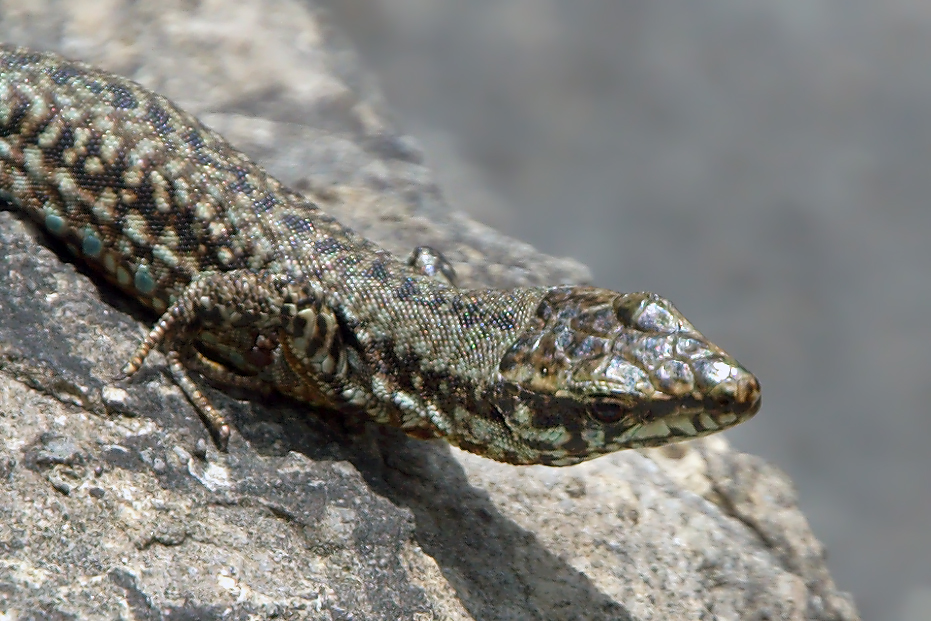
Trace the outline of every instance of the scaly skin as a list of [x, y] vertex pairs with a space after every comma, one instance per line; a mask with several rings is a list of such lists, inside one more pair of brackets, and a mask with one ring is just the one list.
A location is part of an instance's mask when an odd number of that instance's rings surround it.
[[218, 381], [281, 393], [310, 404], [360, 414], [418, 437], [440, 437], [477, 454], [515, 464], [568, 465], [624, 448], [659, 445], [719, 431], [752, 417], [760, 406], [759, 384], [754, 376], [700, 334], [667, 300], [650, 293], [625, 294], [589, 287], [460, 290], [424, 272], [439, 271], [429, 258], [416, 270], [324, 214], [311, 201], [285, 187], [193, 117], [135, 83], [53, 55], [0, 46], [0, 197], [30, 216], [121, 289], [162, 316], [123, 371], [127, 376], [139, 369], [151, 347], [163, 347], [175, 379], [205, 417], [223, 446], [230, 429], [186, 373], [192, 368]]

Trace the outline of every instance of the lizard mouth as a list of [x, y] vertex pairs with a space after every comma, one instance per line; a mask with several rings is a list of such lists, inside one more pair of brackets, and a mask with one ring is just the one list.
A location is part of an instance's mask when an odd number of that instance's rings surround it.
[[631, 447], [646, 447], [698, 438], [730, 428], [751, 418], [759, 411], [761, 404], [761, 393], [759, 381], [751, 373], [744, 373], [733, 380], [719, 384], [709, 396], [694, 403], [671, 407], [668, 412], [630, 425], [607, 443], [610, 450]]

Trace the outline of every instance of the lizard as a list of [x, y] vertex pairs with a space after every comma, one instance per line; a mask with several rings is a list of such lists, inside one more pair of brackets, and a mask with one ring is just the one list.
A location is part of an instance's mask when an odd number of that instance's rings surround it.
[[155, 347], [164, 351], [171, 376], [201, 415], [221, 449], [226, 451], [231, 427], [200, 389], [191, 372], [211, 382], [282, 394], [314, 409], [327, 408], [397, 428], [417, 438], [440, 438], [484, 457], [513, 464], [570, 465], [622, 449], [657, 446], [718, 432], [751, 418], [760, 408], [760, 381], [731, 356], [706, 338], [665, 298], [650, 292], [622, 293], [587, 285], [482, 289], [457, 289], [449, 263], [430, 248], [417, 249], [407, 263], [325, 214], [312, 200], [282, 184], [216, 133], [163, 97], [130, 80], [51, 54], [3, 44], [0, 48], [0, 199], [35, 221], [105, 279], [160, 317], [117, 378], [132, 377]]

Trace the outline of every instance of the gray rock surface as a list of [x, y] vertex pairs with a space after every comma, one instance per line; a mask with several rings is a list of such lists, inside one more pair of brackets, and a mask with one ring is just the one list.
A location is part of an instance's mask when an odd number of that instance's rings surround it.
[[[207, 389], [236, 427], [229, 454], [216, 453], [194, 411], [170, 381], [157, 354], [129, 384], [110, 384], [109, 379], [126, 360], [151, 319], [72, 261], [29, 224], [2, 211], [0, 231], [0, 613], [15, 618], [103, 619], [254, 618], [363, 619], [857, 619], [851, 599], [836, 590], [786, 477], [752, 456], [735, 453], [720, 438], [652, 451], [622, 453], [570, 468], [512, 467], [374, 427], [346, 429], [338, 417], [282, 401], [263, 402]], [[2, 8], [1, 38], [62, 52], [138, 79], [189, 108], [292, 185], [312, 194], [332, 213], [397, 253], [426, 242], [446, 251], [468, 284], [507, 285], [583, 281], [588, 273], [573, 261], [552, 259], [449, 210], [412, 140], [393, 130], [374, 83], [313, 3], [265, 0], [226, 2], [51, 1]]]

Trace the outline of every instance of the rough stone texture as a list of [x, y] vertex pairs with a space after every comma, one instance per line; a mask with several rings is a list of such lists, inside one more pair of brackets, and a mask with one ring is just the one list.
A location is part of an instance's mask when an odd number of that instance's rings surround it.
[[[754, 457], [732, 452], [721, 438], [645, 452], [625, 452], [570, 468], [511, 467], [379, 428], [344, 429], [337, 415], [314, 415], [287, 401], [261, 402], [209, 391], [238, 429], [228, 455], [217, 454], [192, 408], [170, 381], [158, 354], [130, 384], [109, 384], [151, 321], [13, 214], [0, 212], [0, 615], [16, 618], [99, 619], [307, 618], [312, 619], [857, 619], [850, 597], [836, 591], [786, 478]], [[552, 259], [448, 210], [413, 141], [393, 131], [374, 84], [312, 3], [283, 0], [175, 2], [47, 1], [2, 4], [2, 39], [67, 53], [140, 80], [192, 110], [288, 182], [313, 194], [334, 214], [398, 253], [425, 242], [447, 251], [468, 284], [578, 282], [587, 272], [573, 261]]]

